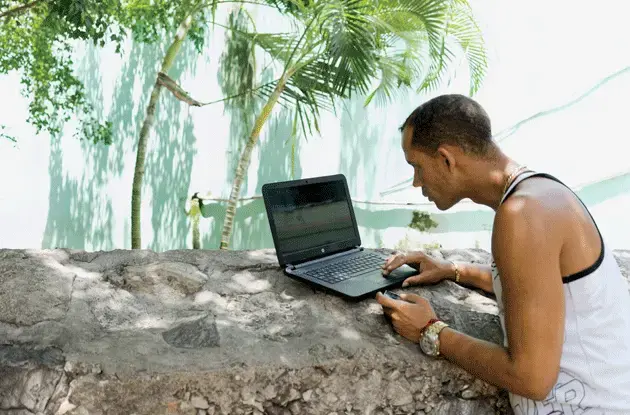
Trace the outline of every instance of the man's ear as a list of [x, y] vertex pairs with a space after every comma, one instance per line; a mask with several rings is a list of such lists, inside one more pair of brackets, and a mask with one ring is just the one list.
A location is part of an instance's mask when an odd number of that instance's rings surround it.
[[441, 162], [444, 163], [449, 172], [452, 172], [455, 166], [455, 158], [452, 152], [448, 149], [444, 147], [439, 147], [437, 151]]

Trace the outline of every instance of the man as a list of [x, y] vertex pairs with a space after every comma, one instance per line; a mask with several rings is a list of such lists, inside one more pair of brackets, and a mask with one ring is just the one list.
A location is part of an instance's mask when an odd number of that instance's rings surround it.
[[431, 258], [419, 252], [395, 255], [384, 264], [384, 275], [405, 263], [420, 269], [419, 275], [409, 278], [403, 285], [433, 283], [448, 278], [495, 293], [505, 341], [502, 346], [475, 339], [446, 326], [424, 298], [404, 293], [398, 301], [377, 293], [377, 299], [399, 334], [420, 345], [421, 350], [431, 356], [442, 356], [475, 376], [510, 392], [510, 402], [516, 414], [630, 414], [630, 294], [616, 262], [587, 209], [571, 190], [551, 176], [527, 170], [505, 155], [492, 140], [490, 118], [478, 103], [462, 95], [442, 95], [427, 102], [413, 111], [402, 126], [402, 149], [414, 172], [413, 184], [441, 210], [446, 210], [465, 198], [492, 208], [496, 212], [492, 234], [492, 265], [457, 264]]

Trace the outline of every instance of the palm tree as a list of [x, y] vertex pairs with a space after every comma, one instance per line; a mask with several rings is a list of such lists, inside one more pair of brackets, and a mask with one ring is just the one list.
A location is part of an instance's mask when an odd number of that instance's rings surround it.
[[237, 202], [253, 150], [258, 141], [261, 131], [277, 103], [293, 109], [294, 134], [299, 130], [305, 134], [319, 131], [318, 120], [321, 110], [335, 110], [336, 100], [350, 98], [353, 94], [366, 95], [366, 106], [374, 99], [387, 103], [402, 89], [407, 89], [419, 84], [418, 91], [429, 90], [438, 86], [455, 56], [453, 46], [462, 48], [469, 65], [471, 75], [470, 94], [474, 94], [479, 87], [486, 71], [486, 57], [482, 36], [466, 0], [292, 0], [298, 8], [294, 15], [294, 25], [300, 29], [290, 33], [268, 34], [239, 32], [268, 54], [282, 69], [278, 79], [253, 89], [253, 93], [267, 100], [255, 122], [237, 165], [226, 211], [221, 238], [220, 249], [228, 249], [231, 237]]
[[[147, 150], [149, 137], [155, 121], [158, 101], [163, 87], [165, 87], [175, 94], [176, 98], [182, 99], [192, 105], [202, 106], [202, 104], [190, 99], [186, 94], [177, 95], [178, 87], [168, 75], [190, 30], [193, 26], [196, 20], [203, 19], [209, 9], [213, 21], [218, 5], [224, 4], [242, 3], [238, 0], [182, 0], [180, 12], [184, 17], [179, 26], [170, 45], [166, 51], [154, 84], [147, 107], [144, 120], [138, 138], [138, 143], [132, 188], [131, 207], [131, 243], [132, 249], [141, 249], [141, 200]], [[294, 0], [263, 0], [267, 2], [255, 3], [262, 5], [266, 4], [285, 12], [291, 13], [296, 8], [293, 4]], [[244, 4], [249, 1], [243, 0]]]

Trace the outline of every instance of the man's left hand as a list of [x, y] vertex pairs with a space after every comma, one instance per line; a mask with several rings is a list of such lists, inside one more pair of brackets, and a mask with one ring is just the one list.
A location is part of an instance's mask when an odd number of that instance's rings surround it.
[[391, 319], [394, 330], [402, 336], [415, 343], [418, 343], [422, 329], [425, 327], [430, 320], [437, 317], [430, 303], [425, 299], [418, 295], [412, 294], [401, 294], [401, 300], [395, 300], [384, 295], [379, 292], [376, 297], [376, 301], [383, 306], [384, 313]]

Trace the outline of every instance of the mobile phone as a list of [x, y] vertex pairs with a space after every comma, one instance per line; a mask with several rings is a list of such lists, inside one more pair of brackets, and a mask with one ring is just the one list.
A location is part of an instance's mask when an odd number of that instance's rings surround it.
[[401, 300], [401, 297], [397, 294], [393, 292], [386, 290], [383, 293], [383, 295], [387, 296], [395, 300]]

